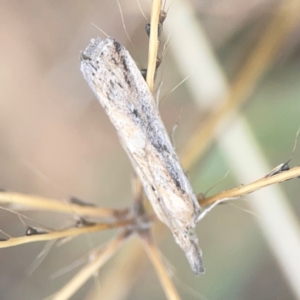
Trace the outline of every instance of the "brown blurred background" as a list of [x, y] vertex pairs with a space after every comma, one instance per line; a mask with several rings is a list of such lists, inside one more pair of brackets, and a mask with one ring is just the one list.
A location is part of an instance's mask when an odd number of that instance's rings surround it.
[[[7, 190], [59, 199], [67, 199], [72, 195], [106, 207], [126, 207], [131, 201], [131, 180], [133, 172], [126, 156], [119, 144], [116, 134], [107, 117], [85, 82], [79, 68], [80, 51], [84, 50], [92, 37], [104, 36], [93, 24], [97, 26], [126, 46], [140, 67], [146, 67], [148, 39], [144, 29], [146, 21], [142, 15], [136, 1], [121, 0], [126, 27], [135, 47], [128, 43], [116, 1], [100, 0], [78, 1], [25, 1], [9, 0], [0, 3], [0, 187]], [[198, 225], [198, 233], [205, 260], [206, 274], [197, 278], [193, 276], [183, 255], [170, 236], [163, 243], [161, 249], [176, 271], [178, 289], [183, 299], [296, 299], [266, 243], [257, 224], [258, 217], [230, 205], [224, 205], [213, 212]], [[300, 58], [299, 54], [300, 30], [298, 25], [282, 47], [274, 65], [259, 84], [243, 110], [272, 168], [287, 161], [292, 153], [296, 133], [300, 123]], [[233, 0], [215, 1], [193, 0], [191, 4], [195, 15], [201, 23], [217, 57], [229, 81], [235, 76], [264, 28], [282, 2], [277, 0], [259, 1]], [[76, 261], [92, 248], [112, 236], [111, 231], [78, 238], [59, 247], [53, 247], [46, 258], [32, 275], [28, 276], [28, 270], [43, 247], [42, 243], [31, 244], [0, 250], [0, 299], [44, 299], [58, 289], [77, 271], [73, 270], [53, 279], [56, 272]], [[184, 83], [159, 106], [169, 133], [175, 123], [180, 123], [176, 133], [176, 147], [180, 150], [198, 125], [201, 114], [190, 97], [188, 89]], [[200, 162], [188, 173], [196, 192], [205, 192], [225, 175], [230, 168], [218, 147], [211, 147]], [[163, 292], [150, 264], [129, 295], [128, 299], [164, 299]], [[162, 96], [184, 78], [178, 71], [171, 52], [167, 51], [159, 79], [163, 81]], [[0, 209], [0, 229], [14, 236], [24, 235], [24, 228], [17, 216]], [[25, 212], [33, 219], [55, 228], [70, 224], [72, 217], [50, 213]], [[296, 215], [300, 216], [299, 181], [295, 180], [281, 184]], [[212, 193], [236, 186], [239, 182], [230, 175], [218, 185]], [[90, 281], [73, 299], [83, 299], [94, 282]], [[299, 145], [291, 162], [291, 166], [300, 164]], [[151, 1], [140, 1], [145, 13], [149, 17]], [[188, 288], [192, 288], [199, 293], [195, 296]], [[100, 277], [104, 274], [109, 264], [100, 272]], [[235, 205], [244, 206], [243, 201], [237, 201]], [[171, 6], [167, 14], [173, 14]]]

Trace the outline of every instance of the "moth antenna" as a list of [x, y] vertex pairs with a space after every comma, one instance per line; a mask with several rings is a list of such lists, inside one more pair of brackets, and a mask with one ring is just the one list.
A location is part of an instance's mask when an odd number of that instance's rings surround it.
[[[48, 177], [37, 168], [28, 161], [23, 159], [21, 159], [21, 161], [27, 168], [33, 172], [40, 178], [49, 184], [55, 189], [59, 191], [59, 192], [64, 195], [68, 194], [63, 190], [65, 189], [62, 188], [54, 182], [50, 180], [49, 179]], [[79, 218], [80, 220], [80, 217], [73, 209], [73, 217], [78, 220]], [[64, 198], [62, 201], [67, 204], [70, 205], [70, 202], [72, 202], [72, 201], [68, 201]], [[74, 203], [77, 204], [79, 203]], [[52, 230], [54, 229], [49, 229]], [[49, 230], [48, 228], [47, 230]], [[72, 197], [71, 198], [72, 200]]]
[[64, 267], [58, 270], [50, 276], [50, 279], [53, 280], [57, 278], [66, 274], [67, 273], [72, 271], [76, 268], [82, 265], [83, 265], [84, 262], [87, 261], [86, 257], [82, 257]]
[[[12, 239], [12, 236], [0, 229], [0, 232], [4, 235], [10, 239], [11, 237]], [[1, 239], [2, 239], [2, 238], [1, 237]]]
[[174, 280], [179, 287], [181, 289], [185, 291], [186, 291], [186, 293], [192, 296], [196, 299], [203, 300], [210, 300], [202, 294], [198, 292], [198, 291], [194, 289], [186, 283], [181, 279], [179, 278], [177, 274], [174, 274], [173, 277]]
[[172, 128], [171, 137], [171, 141], [174, 148], [176, 150], [175, 136], [175, 132], [179, 125], [180, 124], [176, 123], [175, 124]]
[[160, 99], [161, 89], [163, 84], [161, 81], [156, 91], [155, 92], [155, 101], [157, 109], [159, 108], [160, 103]]
[[192, 76], [196, 71], [191, 74], [187, 76], [183, 79], [177, 84], [168, 92], [165, 94], [162, 100], [164, 100], [171, 94], [180, 86]]
[[120, 3], [119, 0], [116, 0], [120, 13], [122, 23], [124, 31], [128, 40], [132, 46], [134, 49], [135, 47], [130, 37], [126, 28], [124, 17], [123, 11]]
[[211, 186], [204, 194], [205, 197], [211, 190], [212, 190], [220, 183], [226, 179], [230, 172], [229, 170], [228, 170], [223, 177]]
[[289, 161], [291, 160], [294, 154], [297, 147], [298, 139], [300, 131], [300, 126], [297, 131], [294, 143], [294, 145], [291, 157]]
[[107, 37], [109, 37], [109, 35], [102, 29], [95, 24], [93, 23], [90, 24], [93, 26], [101, 32]]
[[7, 211], [13, 214], [17, 215], [24, 228], [27, 228], [28, 226], [24, 220], [22, 219], [26, 219], [37, 224], [43, 228], [43, 229], [48, 230], [54, 230], [44, 225], [39, 222], [38, 222], [31, 218], [16, 211], [15, 210], [0, 206], [0, 209], [3, 210]]
[[139, 0], [137, 0], [137, 4], [141, 13], [146, 20], [148, 23], [149, 21], [144, 12], [142, 8]]
[[184, 290], [189, 294], [195, 297], [195, 299], [197, 299], [210, 300], [207, 298], [191, 287], [180, 278], [179, 278], [177, 269], [175, 267], [167, 257], [161, 253], [161, 256], [164, 262], [166, 268], [170, 276], [182, 290]]
[[26, 271], [25, 271], [28, 276], [31, 276], [37, 269], [42, 263], [45, 260], [51, 249], [54, 245], [57, 242], [54, 240], [47, 242], [37, 256], [31, 263], [27, 268]]
[[248, 209], [243, 208], [239, 206], [234, 203], [230, 202], [232, 203], [227, 203], [230, 205], [248, 214], [252, 215], [257, 218], [261, 220], [262, 220], [262, 216], [261, 218], [258, 214], [256, 214], [252, 211]]

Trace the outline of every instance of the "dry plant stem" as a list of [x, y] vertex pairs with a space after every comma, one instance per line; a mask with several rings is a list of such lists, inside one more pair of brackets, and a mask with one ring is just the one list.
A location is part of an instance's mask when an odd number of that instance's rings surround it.
[[[101, 281], [101, 289], [99, 293], [95, 290], [91, 298], [87, 297], [86, 300], [107, 299], [114, 300], [118, 300], [127, 299], [127, 297], [135, 283], [139, 280], [142, 273], [145, 272], [146, 268], [148, 265], [148, 260], [145, 259], [143, 248], [141, 246], [140, 240], [136, 239], [131, 239], [125, 247], [124, 251], [122, 251], [112, 267], [107, 273], [103, 281]], [[158, 243], [163, 240], [167, 232], [167, 227], [163, 226], [157, 221], [152, 228], [153, 231], [156, 238], [156, 242]], [[118, 287], [116, 287], [115, 282], [118, 282]]]
[[190, 168], [208, 146], [212, 140], [218, 126], [227, 116], [236, 111], [249, 96], [257, 83], [266, 72], [270, 66], [284, 42], [299, 21], [300, 7], [300, 1], [291, 0], [289, 1], [284, 1], [276, 13], [274, 17], [265, 31], [238, 75], [232, 86], [228, 96], [225, 100], [223, 105], [209, 117], [193, 135], [190, 139], [182, 154], [182, 163], [185, 168]]
[[40, 210], [51, 211], [59, 213], [65, 213], [75, 215], [73, 214], [84, 216], [90, 216], [106, 218], [115, 218], [119, 216], [123, 215], [127, 212], [124, 210], [110, 209], [91, 206], [82, 206], [74, 204], [69, 203], [59, 202], [57, 200], [44, 198], [43, 197], [23, 195], [24, 194], [5, 192], [0, 192], [0, 203], [10, 204], [22, 206], [31, 209]]
[[124, 17], [124, 16], [121, 5], [119, 0], [116, 0], [120, 13], [120, 15], [122, 22], [123, 28], [125, 32], [126, 36], [130, 43], [133, 48], [135, 47], [126, 28]]
[[282, 182], [300, 176], [300, 167], [295, 167], [287, 171], [286, 171], [276, 175], [271, 176], [273, 177], [262, 178], [244, 186], [225, 191], [210, 197], [200, 200], [199, 198], [199, 202], [201, 206], [207, 206], [212, 204], [218, 201], [224, 200], [235, 199], [258, 190], [262, 188], [273, 184]]
[[[127, 299], [128, 294], [132, 287], [137, 281], [145, 270], [146, 263], [148, 263], [144, 256], [144, 252], [140, 242], [137, 238], [132, 238], [122, 249], [122, 251], [118, 257], [114, 260], [113, 265], [105, 274], [105, 276], [101, 282], [101, 287], [100, 292], [96, 286], [93, 291], [85, 298], [86, 300], [107, 299], [114, 300]], [[118, 285], [115, 283], [118, 282]]]
[[[147, 75], [146, 81], [151, 92], [153, 92], [154, 88], [154, 78], [156, 67], [156, 62], [159, 42], [158, 41], [158, 31], [159, 17], [161, 9], [161, 0], [153, 0], [152, 4], [150, 36], [149, 47]], [[168, 299], [176, 300], [174, 299], [180, 299], [180, 298], [165, 268], [161, 259], [158, 251], [154, 244], [151, 235], [149, 230], [147, 236], [143, 235], [144, 239], [146, 242], [145, 247], [150, 258], [154, 266], [159, 277], [160, 281]], [[140, 187], [137, 186], [137, 194]]]
[[152, 0], [151, 21], [150, 35], [149, 44], [148, 59], [147, 74], [146, 81], [151, 92], [153, 93], [154, 89], [154, 76], [156, 68], [156, 63], [158, 48], [159, 43], [158, 40], [158, 31], [159, 17], [161, 9], [161, 0]]
[[103, 250], [94, 254], [95, 258], [83, 268], [60, 290], [54, 295], [53, 300], [60, 300], [69, 299], [73, 295], [80, 289], [89, 278], [99, 271], [99, 270], [116, 252], [121, 246], [129, 235], [130, 235], [128, 231], [124, 231], [116, 237], [112, 239], [110, 243], [107, 244]]
[[[159, 16], [161, 8], [161, 0], [153, 0], [152, 6], [151, 17], [151, 25], [149, 43], [148, 59], [147, 74], [146, 81], [149, 88], [152, 93], [154, 89], [154, 78], [156, 67], [156, 63], [158, 48], [158, 30]], [[139, 179], [136, 176], [136, 188], [137, 190], [142, 189], [142, 185]]]
[[125, 227], [132, 224], [132, 220], [126, 220], [108, 224], [98, 224], [93, 226], [89, 226], [80, 228], [73, 228], [66, 230], [57, 231], [43, 234], [39, 234], [28, 236], [14, 238], [10, 238], [9, 240], [0, 242], [0, 248], [6, 248], [23, 244], [42, 241], [54, 240], [62, 238], [71, 237], [75, 237], [84, 234], [105, 230], [114, 228]]
[[174, 285], [170, 278], [170, 277], [161, 258], [161, 257], [160, 253], [158, 249], [155, 245], [150, 232], [149, 230], [148, 232], [142, 235], [143, 239], [145, 243], [145, 248], [150, 259], [154, 267], [159, 278], [161, 284], [167, 297], [167, 299], [172, 300], [176, 300], [180, 299], [180, 298]]

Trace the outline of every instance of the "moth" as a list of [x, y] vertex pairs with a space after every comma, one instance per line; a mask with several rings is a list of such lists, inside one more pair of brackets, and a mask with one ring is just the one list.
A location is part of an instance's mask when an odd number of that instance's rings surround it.
[[204, 273], [202, 258], [202, 253], [198, 245], [198, 239], [195, 233], [196, 223], [201, 213], [201, 209], [190, 184], [181, 166], [177, 155], [171, 143], [162, 121], [152, 94], [134, 61], [126, 49], [114, 39], [110, 37], [104, 40], [99, 38], [93, 39], [81, 56], [81, 70], [85, 79], [108, 115], [118, 134], [120, 141], [141, 181], [145, 192], [158, 218], [169, 227], [177, 243], [183, 250], [195, 274]]

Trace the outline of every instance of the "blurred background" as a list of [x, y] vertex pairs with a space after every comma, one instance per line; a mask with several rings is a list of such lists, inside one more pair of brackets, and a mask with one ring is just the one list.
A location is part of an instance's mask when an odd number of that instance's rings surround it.
[[[122, 208], [130, 205], [132, 198], [131, 183], [133, 171], [110, 122], [84, 80], [80, 70], [80, 54], [94, 36], [104, 37], [98, 27], [127, 47], [140, 68], [146, 68], [148, 40], [144, 27], [147, 22], [136, 1], [120, 0], [127, 33], [132, 41], [127, 38], [117, 2], [113, 0], [41, 1], [1, 1], [0, 18], [0, 188], [11, 191], [65, 200], [72, 195], [104, 207]], [[157, 79], [157, 83], [162, 83], [160, 110], [168, 132], [178, 123], [174, 141], [180, 154], [192, 135], [211, 112], [219, 108], [234, 81], [266, 29], [286, 2], [277, 0], [256, 1], [236, 0], [204, 0], [184, 1], [174, 0], [165, 4], [168, 15], [164, 25], [162, 45], [169, 39]], [[278, 241], [291, 250], [290, 258], [294, 259], [295, 269], [290, 276], [269, 241], [264, 225], [265, 215], [251, 205], [252, 199], [246, 196], [241, 200], [217, 207], [198, 225], [197, 232], [204, 255], [206, 274], [194, 277], [181, 251], [170, 234], [159, 246], [175, 273], [174, 280], [183, 299], [300, 299], [293, 282], [300, 273], [300, 264], [293, 255], [298, 246], [285, 240], [286, 231], [277, 232]], [[187, 172], [196, 193], [205, 192], [216, 185], [209, 195], [261, 178], [277, 165], [288, 161], [291, 157], [300, 120], [300, 21], [286, 34], [267, 67], [261, 61], [261, 66], [266, 69], [247, 94], [238, 114], [247, 128], [242, 134], [252, 146], [246, 147], [241, 139], [228, 142], [234, 148], [236, 161], [246, 163], [242, 167], [248, 177], [238, 176], [223, 141], [211, 143], [200, 160], [195, 161]], [[75, 274], [78, 268], [61, 275], [59, 271], [75, 262], [94, 247], [108, 240], [114, 233], [110, 231], [77, 238], [58, 247], [53, 247], [43, 262], [29, 275], [29, 270], [43, 248], [44, 243], [36, 243], [0, 250], [0, 299], [43, 299], [55, 292]], [[128, 299], [164, 299], [164, 294], [152, 267], [149, 263], [137, 282], [123, 296]], [[280, 184], [281, 191], [274, 191], [291, 213], [287, 219], [293, 219], [293, 232], [299, 233], [300, 202], [299, 197], [299, 179]], [[25, 215], [50, 227], [59, 228], [73, 221], [71, 216], [29, 211]], [[24, 227], [17, 216], [7, 211], [0, 210], [0, 229], [13, 236], [24, 235]], [[272, 199], [267, 199], [258, 193], [259, 202], [269, 201], [267, 209], [274, 223], [285, 228], [277, 214], [272, 215]], [[91, 279], [72, 299], [90, 299], [88, 290], [96, 285]], [[146, 16], [150, 17], [151, 1], [138, 0]], [[192, 54], [194, 47], [200, 47], [202, 58], [200, 68]], [[293, 155], [290, 166], [300, 165], [299, 145]], [[193, 90], [193, 80], [211, 89], [204, 92]], [[191, 31], [196, 28], [201, 45], [187, 44], [184, 39], [197, 42]], [[113, 262], [109, 262], [100, 273], [99, 287]], [[218, 129], [219, 140], [226, 136], [228, 125]], [[256, 173], [251, 169], [262, 160], [268, 170], [255, 168]], [[170, 90], [186, 77], [187, 81], [170, 94]], [[257, 150], [254, 156], [246, 151], [253, 146]], [[186, 10], [191, 14], [178, 15]], [[235, 120], [236, 115], [232, 114], [230, 120]], [[193, 69], [183, 69], [190, 64]], [[222, 180], [229, 170], [229, 175]]]

